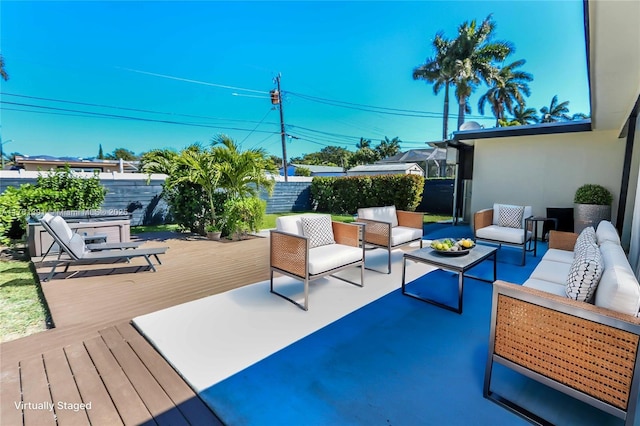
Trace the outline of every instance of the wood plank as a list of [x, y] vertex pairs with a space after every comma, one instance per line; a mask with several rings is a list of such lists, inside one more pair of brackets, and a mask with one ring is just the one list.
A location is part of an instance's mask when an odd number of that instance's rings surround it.
[[188, 421], [192, 424], [205, 424], [215, 426], [224, 424], [219, 419], [179, 375], [172, 367], [153, 347], [131, 324], [127, 323], [117, 324], [116, 328], [147, 368]]
[[7, 365], [3, 363], [0, 375], [0, 425], [23, 425], [22, 409], [15, 406], [22, 402], [20, 383], [20, 376], [18, 364], [14, 363]]
[[101, 336], [140, 397], [155, 420], [160, 425], [189, 425], [184, 417], [151, 374], [130, 347], [124, 340], [114, 326], [100, 331]]
[[[54, 410], [58, 424], [69, 425], [85, 425], [89, 424], [89, 420], [85, 404], [80, 395], [66, 357], [62, 348], [43, 354], [44, 363], [47, 374], [51, 394], [54, 404]], [[92, 403], [87, 407], [92, 407]]]
[[79, 342], [65, 347], [64, 351], [79, 391], [83, 401], [92, 403], [91, 408], [87, 413], [90, 421], [92, 425], [123, 425], [122, 421], [93, 363], [82, 342]]
[[150, 413], [144, 404], [104, 342], [100, 337], [83, 342], [95, 366], [99, 373], [114, 404], [125, 424], [155, 424]]
[[52, 425], [56, 425], [53, 409], [53, 402], [50, 395], [46, 373], [41, 355], [37, 355], [20, 362], [21, 383], [23, 395], [23, 403], [25, 404], [24, 411], [24, 425], [36, 425], [41, 426]]

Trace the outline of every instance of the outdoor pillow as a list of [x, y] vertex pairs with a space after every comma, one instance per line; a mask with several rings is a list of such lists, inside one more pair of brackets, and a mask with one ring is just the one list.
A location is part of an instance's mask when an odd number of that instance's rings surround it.
[[77, 233], [73, 235], [68, 244], [69, 248], [76, 257], [81, 258], [84, 256], [86, 251], [87, 251], [83, 236]]
[[358, 218], [365, 219], [373, 220], [390, 223], [392, 228], [398, 226], [397, 212], [395, 206], [386, 206], [382, 207], [376, 207], [362, 208], [358, 209]]
[[506, 206], [502, 205], [499, 209], [498, 226], [512, 228], [522, 228], [522, 222], [524, 211], [524, 206]]
[[585, 247], [589, 245], [596, 244], [596, 233], [593, 227], [589, 226], [589, 227], [584, 228], [582, 232], [578, 235], [574, 248], [574, 256], [577, 257], [583, 254]]
[[611, 222], [603, 220], [598, 225], [595, 234], [597, 240], [597, 244], [600, 245], [606, 241], [610, 241], [618, 245], [622, 244], [621, 243], [620, 238], [615, 228]]
[[603, 273], [604, 265], [600, 251], [596, 244], [589, 244], [584, 246], [584, 251], [581, 255], [577, 255], [572, 264], [567, 279], [566, 293], [567, 297], [574, 300], [590, 302], [595, 292]]
[[69, 227], [65, 220], [60, 216], [55, 216], [49, 220], [48, 223], [52, 230], [65, 244], [69, 242], [73, 235], [73, 231]]
[[330, 215], [318, 215], [314, 216], [302, 216], [301, 219], [303, 231], [303, 235], [309, 239], [309, 248], [319, 247], [324, 245], [335, 244], [334, 237]]

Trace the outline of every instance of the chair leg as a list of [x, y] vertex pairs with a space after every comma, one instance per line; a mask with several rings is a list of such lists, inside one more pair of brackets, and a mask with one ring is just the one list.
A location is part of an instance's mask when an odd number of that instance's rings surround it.
[[391, 272], [391, 249], [389, 246], [388, 251], [388, 261], [387, 270], [387, 274], [390, 274]]
[[155, 267], [151, 261], [149, 256], [144, 256], [145, 259], [152, 270], [154, 272], [156, 272], [156, 268]]
[[50, 272], [47, 277], [44, 278], [45, 283], [46, 282], [51, 280], [55, 274], [56, 267], [57, 267], [59, 263], [57, 261], [53, 266]]
[[526, 262], [526, 243], [523, 247], [522, 261], [521, 266], [524, 266]]

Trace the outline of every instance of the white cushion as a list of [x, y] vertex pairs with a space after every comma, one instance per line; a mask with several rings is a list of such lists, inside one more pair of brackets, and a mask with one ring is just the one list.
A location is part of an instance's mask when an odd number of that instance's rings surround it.
[[358, 218], [380, 221], [390, 223], [392, 227], [398, 226], [398, 222], [396, 210], [395, 206], [387, 206], [383, 207], [378, 207], [362, 208], [358, 209]]
[[564, 297], [566, 296], [565, 284], [561, 284], [538, 279], [530, 278], [522, 285], [524, 286], [536, 289]]
[[620, 238], [615, 228], [611, 222], [602, 220], [598, 225], [595, 233], [598, 245], [601, 245], [603, 242], [608, 241], [612, 242], [618, 245], [622, 245], [621, 244]]
[[[524, 244], [524, 230], [522, 229], [501, 227], [496, 225], [491, 225], [486, 227], [478, 229], [475, 234], [477, 238], [493, 240], [515, 244]], [[531, 232], [527, 230], [527, 239], [531, 238]]]
[[574, 259], [574, 252], [565, 250], [553, 249], [548, 249], [543, 258], [544, 261], [550, 261], [571, 264]]
[[332, 244], [336, 244], [335, 243], [330, 215], [319, 215], [317, 216], [305, 216], [301, 217], [303, 231], [303, 235], [309, 239], [309, 248]]
[[412, 228], [402, 226], [398, 226], [391, 229], [391, 245], [394, 246], [406, 243], [414, 240], [421, 239], [423, 235], [422, 229]]
[[81, 235], [77, 233], [73, 235], [68, 243], [69, 248], [73, 253], [76, 257], [81, 258], [85, 257], [84, 256], [87, 251], [86, 245], [84, 239]]
[[517, 228], [522, 228], [522, 222], [524, 210], [524, 207], [520, 206], [512, 207], [505, 206], [501, 206], [499, 210], [498, 225], [502, 227]]
[[632, 271], [622, 247], [613, 242], [605, 241], [600, 246], [600, 250], [604, 264], [604, 270], [597, 289], [595, 299], [595, 305], [631, 315], [637, 315], [640, 307], [640, 287], [636, 278]]
[[48, 223], [52, 230], [66, 245], [73, 236], [73, 232], [70, 228], [67, 223], [62, 217], [58, 216], [54, 216]]
[[584, 246], [582, 254], [576, 256], [573, 263], [571, 264], [569, 273], [567, 279], [566, 293], [567, 297], [574, 300], [590, 302], [595, 292], [603, 273], [603, 263], [598, 245], [594, 244]]
[[531, 275], [530, 278], [552, 282], [565, 286], [567, 282], [567, 277], [571, 268], [571, 264], [551, 261], [547, 261], [543, 259], [537, 266]]
[[337, 244], [332, 244], [309, 249], [309, 274], [315, 275], [355, 262], [362, 260], [363, 256], [363, 252], [362, 248]]
[[[493, 220], [492, 225], [499, 225], [500, 209], [501, 206], [510, 207], [523, 207], [521, 206], [505, 204], [499, 204], [497, 203], [493, 205]], [[524, 219], [528, 218], [528, 217], [532, 216], [532, 206], [524, 206], [522, 222], [521, 228], [524, 228]]]
[[316, 214], [302, 214], [300, 215], [293, 215], [281, 216], [276, 219], [276, 229], [279, 231], [285, 232], [301, 236], [304, 236], [303, 231], [301, 219], [303, 217], [316, 217], [320, 215]]

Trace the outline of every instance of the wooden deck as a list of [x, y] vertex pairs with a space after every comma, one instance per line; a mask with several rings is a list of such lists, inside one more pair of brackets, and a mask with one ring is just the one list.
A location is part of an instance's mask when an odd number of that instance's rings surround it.
[[[155, 238], [146, 242], [144, 246], [169, 246], [156, 273], [147, 270], [143, 260], [137, 259], [128, 264], [72, 266], [67, 274], [61, 274], [41, 285], [56, 327], [38, 334], [0, 344], [0, 425], [153, 424], [220, 424], [215, 416], [172, 368], [129, 323], [134, 317], [252, 283], [268, 279], [268, 238], [259, 238], [238, 242], [224, 243], [159, 234]], [[43, 278], [50, 268], [36, 263], [38, 275]], [[90, 408], [79, 406], [91, 402]]]

